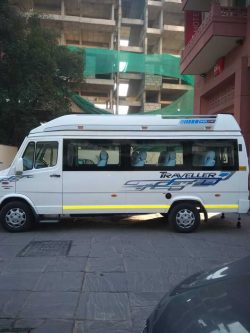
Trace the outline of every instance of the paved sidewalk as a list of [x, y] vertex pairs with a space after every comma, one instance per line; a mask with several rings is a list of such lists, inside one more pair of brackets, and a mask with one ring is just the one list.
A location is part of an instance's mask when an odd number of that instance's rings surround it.
[[11, 234], [0, 229], [0, 332], [43, 333], [141, 333], [145, 320], [162, 296], [174, 285], [192, 273], [203, 270], [224, 262], [250, 255], [250, 216], [244, 215], [241, 229], [236, 229], [237, 215], [227, 215], [223, 221], [217, 216], [202, 225], [196, 234], [179, 234], [172, 231], [159, 214], [127, 217], [117, 215], [102, 217], [87, 217], [79, 221], [66, 221], [60, 224], [41, 225], [33, 231], [19, 234]]

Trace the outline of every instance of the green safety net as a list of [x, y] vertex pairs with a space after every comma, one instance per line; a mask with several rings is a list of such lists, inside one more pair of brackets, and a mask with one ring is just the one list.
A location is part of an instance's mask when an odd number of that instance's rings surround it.
[[145, 54], [121, 51], [99, 48], [88, 48], [82, 49], [75, 46], [68, 46], [71, 51], [77, 51], [81, 50], [83, 52], [84, 72], [84, 77], [94, 76], [98, 74], [104, 74], [121, 72], [122, 73], [143, 73], [155, 75], [159, 75], [181, 79], [192, 86], [194, 82], [193, 76], [180, 74], [180, 57], [168, 54]]
[[170, 115], [192, 115], [193, 113], [194, 90], [193, 89], [189, 91], [188, 91], [182, 96], [178, 99], [170, 104], [169, 106], [159, 109], [148, 112], [144, 112], [143, 114], [151, 114]]
[[[136, 113], [143, 115], [147, 114], [172, 115], [192, 115], [193, 113], [193, 105], [194, 93], [193, 89], [192, 89], [175, 101], [168, 106], [167, 107], [151, 111], [147, 111]], [[74, 103], [80, 108], [83, 113], [90, 114], [103, 114], [112, 115], [111, 113], [103, 109], [97, 107], [89, 101], [80, 96], [76, 94], [71, 97], [71, 98]]]
[[[84, 69], [83, 76], [86, 77], [94, 76], [100, 74], [108, 74], [120, 72], [123, 73], [143, 73], [181, 79], [189, 85], [194, 86], [194, 77], [189, 75], [180, 75], [180, 57], [168, 54], [144, 54], [97, 48], [82, 48], [75, 46], [68, 46], [69, 49], [74, 52], [82, 52], [83, 56], [83, 67]], [[140, 111], [139, 114], [151, 114], [174, 115], [189, 115], [193, 114], [193, 106], [194, 94], [193, 89], [191, 89], [178, 99], [165, 108], [149, 111]], [[110, 114], [108, 111], [95, 107], [92, 103], [78, 95], [74, 95], [72, 98], [73, 102], [79, 106], [84, 113], [105, 114]]]

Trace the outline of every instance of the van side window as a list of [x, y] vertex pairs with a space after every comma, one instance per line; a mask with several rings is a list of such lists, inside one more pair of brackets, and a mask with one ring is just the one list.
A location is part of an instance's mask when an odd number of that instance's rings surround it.
[[237, 140], [231, 139], [185, 139], [166, 139], [162, 140], [150, 139], [105, 139], [101, 140], [95, 139], [75, 139], [64, 139], [63, 154], [63, 171], [78, 171], [85, 170], [93, 171], [112, 170], [116, 171], [135, 170], [153, 170], [157, 171], [172, 170], [186, 171], [199, 170], [238, 170], [238, 155]]
[[35, 150], [35, 143], [33, 142], [29, 142], [22, 157], [23, 159], [23, 165], [24, 171], [25, 171], [33, 169], [34, 160]]
[[237, 170], [238, 166], [237, 153], [237, 144], [236, 140], [198, 140], [192, 143], [192, 168], [204, 169], [225, 170]]
[[64, 167], [64, 171], [69, 171], [92, 170], [114, 170], [120, 167], [120, 144], [114, 143], [110, 140], [105, 140], [99, 141], [98, 140], [78, 139], [66, 140], [64, 142], [64, 158], [63, 163]]
[[35, 162], [34, 166], [37, 170], [38, 169], [49, 167], [52, 167], [56, 165], [58, 156], [58, 142], [37, 142], [36, 147]]
[[173, 140], [170, 141], [166, 142], [145, 141], [142, 143], [138, 141], [131, 145], [130, 154], [130, 163], [131, 167], [143, 167], [146, 169], [169, 169], [177, 167], [178, 168], [182, 167], [184, 162], [183, 143]]

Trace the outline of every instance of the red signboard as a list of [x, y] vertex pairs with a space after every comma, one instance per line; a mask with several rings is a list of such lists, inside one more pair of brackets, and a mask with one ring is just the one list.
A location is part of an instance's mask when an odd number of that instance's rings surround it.
[[198, 29], [202, 21], [202, 12], [196, 11], [185, 11], [185, 45], [189, 44], [188, 43], [192, 38]]
[[214, 76], [217, 76], [223, 72], [224, 68], [225, 61], [225, 57], [222, 57], [218, 59], [214, 67]]

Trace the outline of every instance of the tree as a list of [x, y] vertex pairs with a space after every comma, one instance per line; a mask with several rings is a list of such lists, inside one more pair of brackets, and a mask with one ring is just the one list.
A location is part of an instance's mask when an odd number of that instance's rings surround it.
[[34, 16], [28, 18], [15, 8], [9, 5], [7, 1], [1, 0], [0, 5], [0, 120], [0, 143], [4, 144], [19, 145], [32, 128], [40, 125], [40, 123], [70, 112], [70, 97], [75, 86], [79, 84], [82, 78], [83, 69], [82, 66], [82, 54], [69, 51], [67, 47], [59, 46], [57, 42], [57, 36], [50, 31], [42, 27], [39, 18]]

